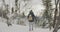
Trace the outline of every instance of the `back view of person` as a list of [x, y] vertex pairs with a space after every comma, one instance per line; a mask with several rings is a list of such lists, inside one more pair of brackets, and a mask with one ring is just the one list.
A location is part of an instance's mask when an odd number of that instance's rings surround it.
[[35, 17], [33, 11], [32, 13], [32, 9], [28, 15], [29, 25], [29, 31], [32, 31], [33, 30], [33, 26], [34, 18]]
[[[35, 16], [32, 10], [31, 10], [28, 15], [28, 19], [30, 23], [30, 21], [33, 22], [34, 20], [34, 18]], [[30, 20], [30, 18], [31, 18], [31, 19]]]

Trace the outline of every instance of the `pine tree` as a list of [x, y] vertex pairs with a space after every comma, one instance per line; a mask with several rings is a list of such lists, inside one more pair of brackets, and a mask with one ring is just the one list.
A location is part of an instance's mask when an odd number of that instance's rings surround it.
[[44, 18], [48, 20], [49, 26], [51, 29], [51, 23], [50, 23], [52, 19], [52, 9], [51, 11], [52, 7], [51, 0], [42, 0], [43, 2], [44, 7], [45, 5], [45, 10], [43, 16]]

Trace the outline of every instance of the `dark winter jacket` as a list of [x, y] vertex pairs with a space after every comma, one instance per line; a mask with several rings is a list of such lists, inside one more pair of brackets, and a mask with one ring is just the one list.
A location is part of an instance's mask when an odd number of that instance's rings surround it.
[[28, 19], [30, 15], [32, 16], [32, 20], [29, 20], [29, 22], [33, 22], [35, 17], [34, 13], [31, 11], [33, 10], [31, 10], [28, 15]]

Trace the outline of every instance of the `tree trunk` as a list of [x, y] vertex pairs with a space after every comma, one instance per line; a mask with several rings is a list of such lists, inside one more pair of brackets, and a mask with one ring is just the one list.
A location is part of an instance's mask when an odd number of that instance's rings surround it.
[[60, 0], [59, 1], [59, 17], [60, 15]]
[[15, 0], [15, 12], [17, 12], [18, 8], [18, 0]]
[[58, 10], [57, 5], [58, 7], [59, 0], [55, 0], [55, 10], [54, 14], [56, 14], [54, 16], [53, 27], [54, 28], [56, 20], [57, 17], [56, 17]]
[[54, 17], [53, 28], [54, 28], [56, 20], [57, 11], [57, 7], [55, 10], [55, 11], [54, 15], [55, 13]]
[[[56, 6], [54, 18], [54, 27], [53, 25], [54, 29], [53, 32], [57, 32], [58, 31], [59, 21], [59, 15], [58, 17], [56, 16], [58, 11], [57, 5], [58, 7], [59, 0], [56, 1], [57, 0], [55, 0], [55, 4]], [[57, 20], [57, 21], [56, 22], [56, 20]]]

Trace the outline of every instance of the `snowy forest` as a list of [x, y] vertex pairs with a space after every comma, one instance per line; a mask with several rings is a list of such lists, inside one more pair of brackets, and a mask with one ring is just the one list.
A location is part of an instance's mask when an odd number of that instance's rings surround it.
[[[0, 0], [0, 32], [60, 32], [60, 22], [59, 24], [60, 20], [60, 0]], [[29, 24], [30, 26], [28, 16], [31, 10], [33, 11], [34, 16], [32, 18], [34, 17], [34, 20], [32, 26], [33, 24], [33, 31], [29, 31]], [[31, 17], [30, 16], [30, 18], [31, 18]]]

